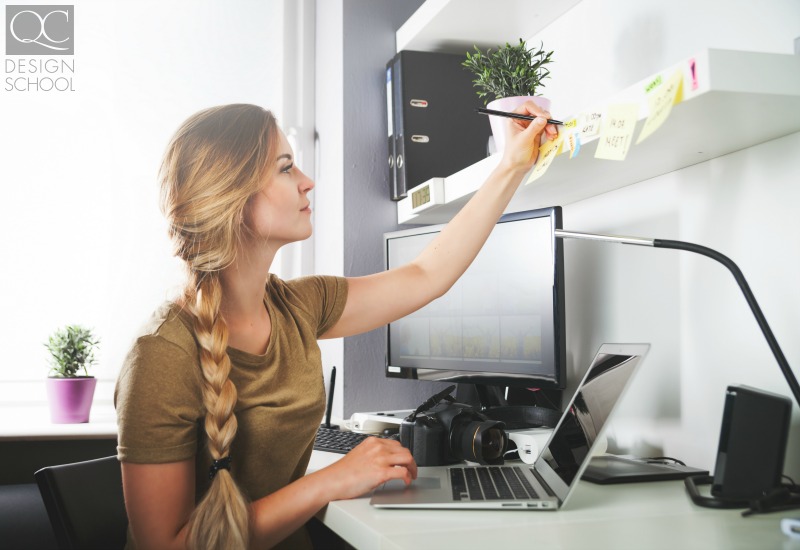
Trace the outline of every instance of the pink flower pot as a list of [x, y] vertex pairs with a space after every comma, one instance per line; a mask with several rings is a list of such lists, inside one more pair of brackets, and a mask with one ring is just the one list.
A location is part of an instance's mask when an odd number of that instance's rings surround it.
[[60, 378], [53, 377], [46, 379], [46, 385], [52, 423], [85, 423], [89, 421], [90, 411], [97, 380], [93, 377]]
[[[550, 111], [551, 103], [549, 99], [539, 96], [515, 96], [496, 99], [487, 104], [487, 109], [511, 112], [526, 101], [530, 100], [543, 109]], [[490, 124], [497, 152], [501, 153], [504, 147], [506, 127], [510, 121], [507, 117], [493, 116], [489, 115]]]

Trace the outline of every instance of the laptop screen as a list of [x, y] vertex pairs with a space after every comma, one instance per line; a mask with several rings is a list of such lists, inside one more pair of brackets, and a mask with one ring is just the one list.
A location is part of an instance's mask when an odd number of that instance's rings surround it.
[[575, 483], [589, 461], [589, 455], [593, 445], [601, 435], [611, 413], [631, 379], [635, 371], [649, 348], [648, 344], [604, 344], [599, 350], [555, 430], [536, 463], [535, 468], [562, 502], [566, 499], [570, 489]]

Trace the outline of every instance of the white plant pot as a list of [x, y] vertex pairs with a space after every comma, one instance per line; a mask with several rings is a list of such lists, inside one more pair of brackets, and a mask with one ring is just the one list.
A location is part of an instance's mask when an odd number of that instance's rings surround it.
[[[536, 105], [549, 112], [551, 104], [550, 100], [541, 96], [515, 96], [505, 98], [495, 99], [487, 104], [487, 109], [510, 112], [515, 110], [519, 106], [529, 100], [533, 101]], [[495, 143], [496, 152], [501, 153], [504, 148], [507, 126], [511, 122], [507, 117], [495, 116], [489, 116], [492, 133]]]

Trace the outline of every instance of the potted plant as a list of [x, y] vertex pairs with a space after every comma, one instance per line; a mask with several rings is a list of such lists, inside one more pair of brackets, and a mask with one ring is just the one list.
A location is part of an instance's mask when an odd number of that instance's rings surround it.
[[[484, 52], [474, 46], [474, 53], [467, 52], [462, 66], [471, 71], [475, 77], [473, 81], [478, 96], [483, 99], [488, 109], [507, 111], [512, 111], [527, 100], [531, 100], [544, 109], [550, 111], [550, 100], [537, 95], [538, 90], [544, 86], [542, 81], [550, 76], [550, 71], [545, 66], [552, 62], [553, 51], [546, 52], [541, 44], [539, 48], [528, 48], [525, 41], [521, 39], [517, 45], [506, 44], [493, 51], [491, 48]], [[502, 150], [505, 134], [505, 119], [495, 116], [490, 116], [490, 122], [497, 149]]]
[[46, 383], [52, 423], [84, 423], [89, 421], [89, 415], [97, 380], [89, 375], [88, 368], [94, 365], [95, 361], [94, 351], [99, 342], [90, 329], [77, 325], [67, 325], [50, 335], [45, 345], [50, 354], [51, 370]]

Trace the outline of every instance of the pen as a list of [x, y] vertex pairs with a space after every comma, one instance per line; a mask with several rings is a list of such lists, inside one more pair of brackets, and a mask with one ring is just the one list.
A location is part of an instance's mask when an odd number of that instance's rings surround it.
[[[511, 112], [493, 110], [489, 109], [481, 108], [476, 108], [476, 111], [481, 114], [492, 115], [528, 120], [533, 120], [537, 117], [534, 116], [524, 115]], [[560, 125], [564, 123], [558, 120], [551, 119], [547, 119], [547, 123], [551, 124]]]

